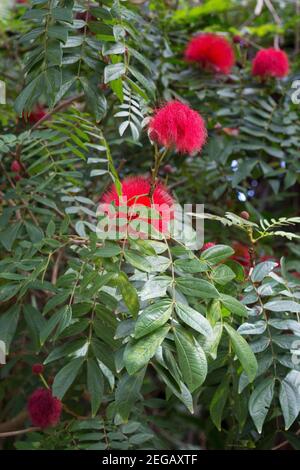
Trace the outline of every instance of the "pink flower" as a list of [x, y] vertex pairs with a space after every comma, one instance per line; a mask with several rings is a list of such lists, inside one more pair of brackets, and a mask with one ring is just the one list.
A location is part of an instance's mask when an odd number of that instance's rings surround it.
[[233, 49], [229, 41], [225, 37], [210, 33], [206, 33], [204, 34], [200, 34], [192, 38], [187, 45], [185, 52], [185, 59], [190, 62], [195, 62], [205, 69], [218, 73], [229, 74], [235, 62], [235, 57]]
[[216, 243], [214, 242], [208, 242], [204, 244], [203, 245], [200, 251], [202, 252], [216, 245]]
[[283, 78], [288, 74], [289, 70], [289, 62], [287, 54], [283, 51], [278, 49], [272, 48], [262, 49], [258, 51], [252, 63], [252, 75], [257, 76], [264, 78], [271, 77]]
[[38, 388], [33, 392], [28, 401], [28, 411], [32, 424], [39, 427], [44, 428], [54, 426], [59, 422], [62, 409], [62, 405], [61, 401], [57, 398], [53, 396], [51, 390], [46, 389], [42, 388]]
[[[105, 206], [101, 206], [111, 219], [116, 218], [130, 221], [138, 219], [153, 225], [155, 229], [163, 233], [167, 233], [169, 222], [174, 218], [173, 199], [161, 182], [156, 183], [151, 199], [149, 195], [151, 188], [151, 183], [149, 179], [139, 176], [125, 178], [122, 183], [122, 197], [118, 195], [115, 185], [112, 185], [108, 191], [101, 197], [101, 203]], [[117, 208], [122, 207], [115, 213], [110, 206], [113, 203]], [[146, 217], [143, 211], [140, 215], [140, 208], [149, 208], [146, 212]], [[154, 209], [150, 213], [150, 208]], [[126, 204], [124, 208], [124, 200]]]
[[44, 370], [44, 368], [43, 364], [37, 363], [35, 364], [33, 364], [32, 369], [32, 373], [36, 375], [42, 374]]
[[175, 100], [168, 103], [156, 111], [149, 124], [149, 133], [150, 139], [167, 148], [175, 147], [178, 152], [186, 153], [191, 155], [201, 150], [207, 138], [207, 132], [203, 118], [195, 111], [188, 106]]

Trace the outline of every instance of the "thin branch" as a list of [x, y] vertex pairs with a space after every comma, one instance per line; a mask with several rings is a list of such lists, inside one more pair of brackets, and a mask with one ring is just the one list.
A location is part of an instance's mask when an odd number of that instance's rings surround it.
[[60, 264], [63, 254], [63, 250], [59, 250], [57, 254], [57, 258], [56, 258], [52, 272], [51, 281], [52, 284], [55, 285], [57, 280]]
[[0, 424], [0, 433], [3, 432], [7, 432], [12, 431], [19, 427], [24, 423], [28, 416], [27, 410], [23, 410], [17, 415], [13, 418], [5, 422], [1, 423]]
[[7, 437], [16, 436], [18, 435], [27, 433], [35, 431], [39, 431], [41, 429], [38, 427], [31, 427], [20, 430], [14, 431], [2, 433], [0, 433], [0, 439], [3, 438]]
[[[258, 0], [256, 6], [255, 10], [255, 14], [256, 16], [260, 16], [262, 12], [264, 6], [264, 4], [271, 14], [274, 20], [275, 24], [279, 26], [280, 27], [282, 27], [282, 21], [271, 1], [272, 0]], [[279, 34], [274, 35], [274, 47], [279, 48]]]
[[80, 94], [72, 97], [60, 103], [34, 124], [30, 131], [32, 131], [36, 130], [42, 123], [50, 119], [52, 115], [68, 107], [74, 102], [79, 100], [84, 96], [84, 92]]
[[[272, 450], [278, 450], [287, 445], [290, 444], [289, 441], [286, 440], [282, 442], [271, 449]], [[299, 434], [300, 436], [300, 429], [294, 434], [298, 436]]]
[[[282, 21], [280, 17], [277, 13], [271, 1], [269, 0], [264, 0], [264, 2], [269, 11], [272, 15], [276, 24], [280, 27], [282, 27]], [[279, 38], [280, 40], [279, 34], [276, 34], [274, 37], [274, 46], [277, 48], [279, 48], [280, 44], [279, 43]]]

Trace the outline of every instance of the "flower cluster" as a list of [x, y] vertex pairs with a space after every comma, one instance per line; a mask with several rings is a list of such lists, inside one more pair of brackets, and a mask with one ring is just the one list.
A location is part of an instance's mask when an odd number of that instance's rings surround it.
[[[149, 178], [145, 178], [140, 176], [125, 178], [121, 184], [122, 190], [122, 195], [119, 195], [115, 185], [112, 185], [106, 193], [101, 197], [101, 212], [105, 212], [111, 220], [116, 219], [119, 225], [119, 229], [128, 230], [127, 223], [137, 220], [144, 223], [146, 227], [149, 223], [158, 231], [162, 233], [167, 233], [169, 223], [174, 217], [173, 204], [174, 202], [172, 197], [161, 182], [156, 182], [153, 188], [152, 195], [150, 195], [151, 189], [151, 182]], [[115, 212], [113, 205], [117, 209]], [[150, 209], [145, 211], [145, 208]]]
[[[187, 45], [184, 54], [185, 59], [189, 62], [197, 63], [204, 69], [215, 73], [230, 74], [235, 63], [235, 56], [233, 48], [230, 43], [225, 37], [211, 33], [204, 33], [197, 35], [190, 40]], [[270, 77], [281, 78], [285, 77], [289, 71], [289, 62], [287, 54], [282, 50], [274, 48], [266, 48], [258, 51], [252, 62], [252, 75], [260, 77], [265, 79]], [[249, 44], [239, 36], [234, 36], [233, 43], [245, 46]]]
[[27, 408], [28, 406], [28, 410], [29, 416], [33, 425], [43, 428], [54, 426], [59, 422], [62, 409], [62, 405], [61, 401], [57, 398], [53, 396], [51, 390], [42, 388], [37, 388], [32, 394], [29, 398]]
[[219, 73], [228, 74], [230, 73], [235, 62], [235, 57], [233, 49], [229, 41], [225, 38], [216, 34], [208, 33], [206, 34], [200, 34], [191, 39], [188, 44], [185, 51], [185, 59], [188, 61], [197, 63], [202, 67], [207, 70]]
[[285, 77], [289, 71], [289, 61], [287, 56], [285, 52], [279, 49], [271, 48], [266, 49], [261, 49], [256, 55], [252, 63], [252, 74], [259, 77], [264, 78], [272, 77], [281, 78]]
[[23, 168], [21, 164], [18, 160], [14, 159], [11, 164], [10, 169], [13, 174], [15, 182], [16, 181], [18, 181], [22, 178], [21, 174], [23, 170]]
[[178, 101], [174, 100], [157, 110], [154, 115], [149, 124], [149, 135], [151, 140], [165, 147], [170, 148], [174, 147], [177, 151], [182, 153], [193, 154], [201, 150], [207, 138], [207, 133], [204, 121], [200, 114], [193, 110], [188, 106]]

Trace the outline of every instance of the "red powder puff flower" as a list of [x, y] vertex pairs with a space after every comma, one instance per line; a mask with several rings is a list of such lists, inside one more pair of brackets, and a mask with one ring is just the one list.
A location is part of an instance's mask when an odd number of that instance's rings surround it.
[[42, 388], [38, 388], [33, 392], [28, 401], [27, 408], [28, 406], [28, 411], [32, 424], [39, 427], [44, 428], [55, 425], [59, 422], [62, 409], [62, 404], [60, 400], [53, 396], [51, 390]]
[[44, 368], [43, 364], [37, 363], [35, 364], [33, 364], [32, 369], [32, 373], [36, 375], [42, 374], [44, 370]]
[[[122, 196], [118, 195], [115, 185], [112, 185], [108, 191], [103, 196], [101, 200], [101, 212], [108, 214], [110, 219], [114, 219], [118, 218], [118, 222], [121, 226], [119, 231], [128, 230], [131, 235], [133, 234], [137, 235], [136, 229], [138, 225], [134, 224], [128, 227], [127, 222], [135, 222], [138, 218], [138, 221], [147, 225], [151, 224], [155, 229], [164, 234], [169, 231], [169, 222], [174, 219], [173, 199], [163, 184], [159, 182], [156, 184], [151, 199], [149, 195], [151, 188], [151, 183], [149, 179], [138, 176], [136, 177], [128, 177], [123, 180], [122, 185]], [[121, 208], [116, 211], [111, 205]]]
[[216, 243], [214, 242], [208, 242], [204, 244], [203, 245], [200, 251], [202, 252], [216, 245]]
[[191, 39], [188, 44], [185, 51], [185, 59], [190, 62], [195, 62], [201, 65], [205, 69], [218, 73], [229, 74], [235, 62], [235, 57], [233, 49], [231, 45], [227, 39], [218, 35], [210, 33], [198, 35]]
[[207, 138], [207, 132], [203, 118], [195, 111], [186, 105], [178, 101], [174, 100], [157, 110], [154, 116], [149, 123], [149, 135], [150, 139], [167, 148], [175, 147], [177, 151], [189, 154], [193, 154], [201, 150]]
[[271, 48], [259, 50], [252, 63], [252, 75], [257, 76], [264, 78], [271, 77], [283, 78], [288, 74], [289, 70], [289, 62], [288, 57], [284, 51], [277, 49]]
[[235, 252], [233, 256], [230, 258], [241, 264], [245, 269], [246, 274], [249, 270], [251, 266], [251, 259], [248, 247], [240, 242], [234, 241], [232, 244], [232, 248], [233, 248]]

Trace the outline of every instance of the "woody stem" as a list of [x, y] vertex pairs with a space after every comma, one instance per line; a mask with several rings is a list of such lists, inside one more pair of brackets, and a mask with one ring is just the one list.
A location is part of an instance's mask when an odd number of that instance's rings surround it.
[[151, 185], [149, 194], [149, 198], [151, 198], [152, 197], [154, 192], [158, 174], [159, 169], [162, 161], [165, 157], [167, 153], [167, 150], [165, 150], [160, 153], [160, 152], [156, 145], [155, 144], [154, 164], [154, 165], [151, 171]]

